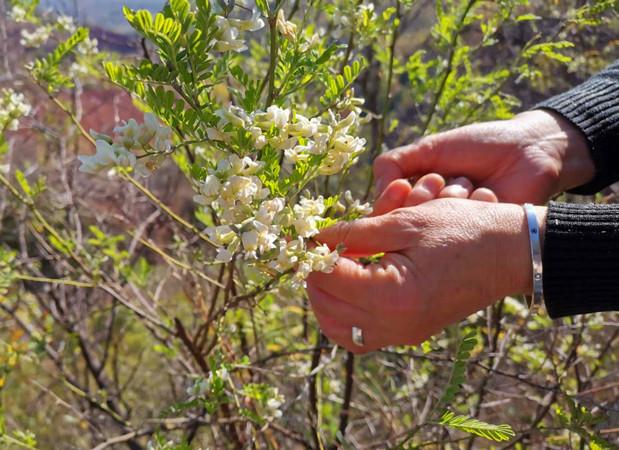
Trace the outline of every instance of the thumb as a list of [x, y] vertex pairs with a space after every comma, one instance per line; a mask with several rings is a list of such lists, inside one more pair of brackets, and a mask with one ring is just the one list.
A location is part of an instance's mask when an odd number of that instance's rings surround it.
[[405, 210], [397, 210], [385, 215], [380, 216], [363, 218], [352, 222], [342, 222], [323, 230], [316, 237], [317, 241], [327, 244], [331, 249], [335, 249], [339, 245], [345, 246], [344, 254], [348, 256], [369, 256], [384, 252], [394, 252], [405, 249], [412, 240], [410, 236], [411, 227], [406, 226], [406, 217]]

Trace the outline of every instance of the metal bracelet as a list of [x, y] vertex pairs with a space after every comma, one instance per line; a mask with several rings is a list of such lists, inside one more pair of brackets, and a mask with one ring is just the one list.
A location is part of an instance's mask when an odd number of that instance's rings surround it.
[[533, 290], [532, 294], [528, 299], [529, 307], [532, 311], [536, 311], [542, 304], [543, 300], [543, 270], [541, 244], [540, 230], [537, 216], [534, 205], [528, 203], [523, 205], [527, 219], [530, 242], [532, 260], [533, 278]]

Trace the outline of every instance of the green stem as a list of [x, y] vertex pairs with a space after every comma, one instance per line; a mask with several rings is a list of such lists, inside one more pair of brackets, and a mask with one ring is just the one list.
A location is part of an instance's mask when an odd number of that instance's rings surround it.
[[269, 18], [270, 34], [270, 62], [268, 74], [268, 90], [266, 106], [267, 107], [271, 106], [273, 102], [275, 94], [275, 73], [278, 60], [277, 32], [276, 23], [276, 16], [274, 16]]
[[64, 104], [49, 92], [37, 81], [37, 84], [47, 95], [50, 100], [61, 110], [69, 117], [72, 122], [77, 128], [82, 136], [90, 142], [94, 146], [96, 146], [96, 143], [92, 136], [86, 131], [77, 118]]
[[14, 276], [15, 279], [25, 281], [29, 281], [42, 283], [53, 284], [58, 284], [86, 288], [95, 288], [97, 284], [91, 283], [81, 282], [68, 279], [58, 279], [42, 277], [37, 277], [19, 274]]
[[118, 172], [122, 178], [128, 181], [149, 199], [153, 203], [175, 221], [188, 230], [194, 233], [202, 240], [214, 247], [218, 247], [215, 243], [202, 233], [193, 225], [175, 213], [166, 205], [157, 198], [157, 196], [132, 177], [123, 168]]
[[[224, 288], [224, 286], [218, 281], [210, 277], [202, 272], [195, 269], [189, 265], [175, 258], [167, 253], [159, 247], [153, 243], [140, 237], [139, 242], [143, 245], [159, 255], [167, 262], [180, 268], [188, 271], [210, 283], [220, 288]], [[133, 233], [129, 233], [133, 236], [136, 235]]]
[[469, 0], [460, 17], [450, 43], [450, 48], [447, 60], [447, 66], [443, 74], [439, 88], [435, 95], [429, 112], [421, 132], [422, 137], [426, 134], [434, 118], [439, 103], [443, 96], [446, 87], [447, 81], [453, 70], [453, 64], [456, 52], [456, 47], [458, 38], [463, 27], [464, 22], [470, 11], [477, 1], [478, 0]]

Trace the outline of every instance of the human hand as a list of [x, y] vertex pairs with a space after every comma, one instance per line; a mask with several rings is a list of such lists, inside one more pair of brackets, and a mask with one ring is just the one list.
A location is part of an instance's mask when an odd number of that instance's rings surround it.
[[[524, 211], [519, 205], [490, 203], [458, 199], [438, 199], [413, 207], [401, 208], [380, 216], [361, 219], [355, 222], [339, 224], [320, 233], [318, 239], [333, 248], [342, 243], [347, 249], [331, 274], [313, 273], [308, 280], [308, 291], [311, 304], [324, 334], [338, 344], [355, 353], [366, 353], [389, 345], [418, 344], [447, 326], [509, 294], [530, 292], [532, 278], [528, 233]], [[376, 254], [385, 252], [379, 263], [364, 265], [352, 258]], [[352, 342], [351, 330], [353, 326], [363, 329], [365, 346], [359, 347]], [[545, 208], [537, 208], [539, 223], [544, 224]]]
[[592, 178], [595, 170], [586, 139], [578, 129], [568, 121], [555, 113], [543, 110], [536, 110], [521, 114], [509, 120], [474, 124], [425, 138], [414, 144], [396, 149], [379, 156], [373, 165], [377, 183], [377, 194], [381, 195], [392, 181], [436, 172], [445, 177], [465, 176], [477, 186], [491, 189], [501, 202], [522, 203], [529, 202], [538, 204], [546, 202], [553, 194], [584, 184]]
[[497, 196], [490, 190], [486, 188], [475, 188], [470, 180], [464, 177], [458, 177], [447, 182], [440, 174], [432, 173], [423, 176], [412, 185], [408, 180], [398, 179], [391, 182], [374, 203], [372, 216], [377, 216], [385, 214], [399, 208], [405, 207], [416, 206], [425, 202], [439, 198], [456, 198], [490, 202], [498, 202]]

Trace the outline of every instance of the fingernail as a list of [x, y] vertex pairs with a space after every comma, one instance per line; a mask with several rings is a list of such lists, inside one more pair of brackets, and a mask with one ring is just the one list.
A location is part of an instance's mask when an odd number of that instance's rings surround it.
[[423, 183], [414, 187], [414, 191], [417, 196], [422, 196], [428, 198], [433, 196], [432, 192], [430, 191], [429, 187]]
[[441, 197], [468, 198], [469, 192], [466, 188], [460, 185], [456, 184], [452, 184], [447, 186], [443, 192], [442, 190]]

